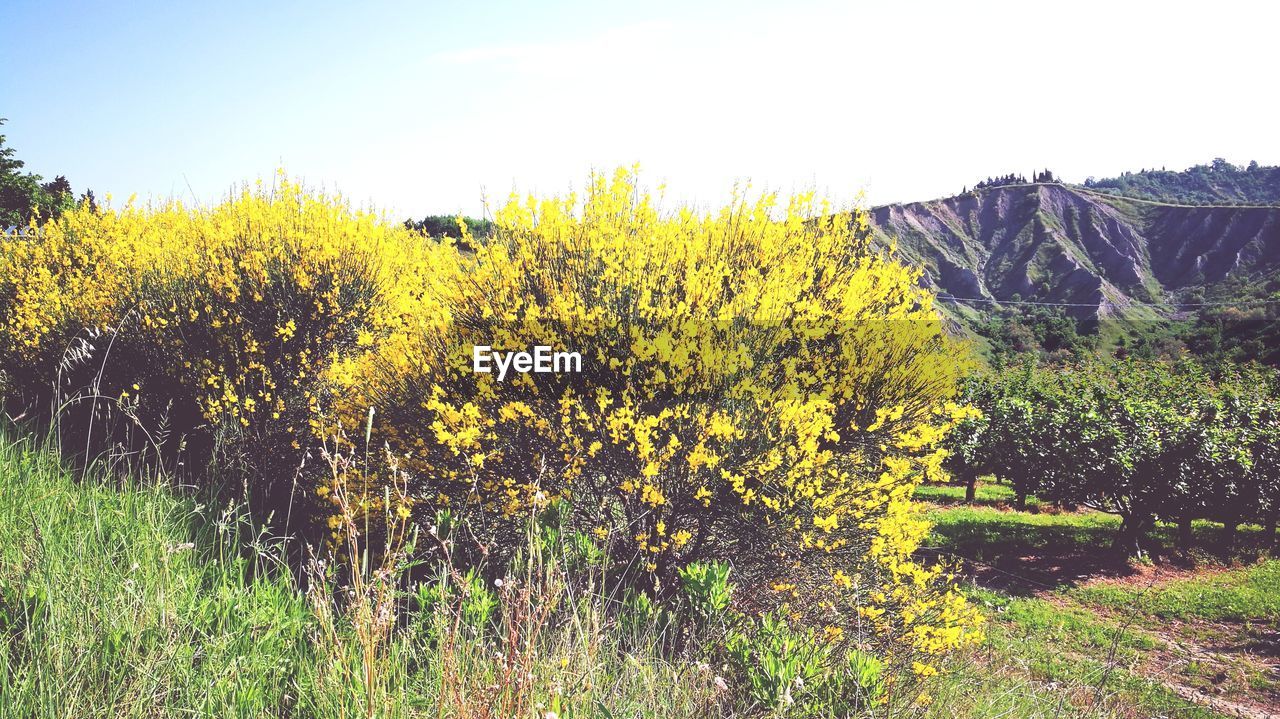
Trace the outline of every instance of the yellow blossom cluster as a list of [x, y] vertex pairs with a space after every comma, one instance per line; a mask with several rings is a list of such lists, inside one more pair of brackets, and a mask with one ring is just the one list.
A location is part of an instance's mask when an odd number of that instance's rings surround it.
[[[478, 249], [461, 259], [460, 280], [446, 289], [449, 333], [414, 321], [375, 339], [357, 365], [347, 416], [378, 406], [377, 432], [417, 480], [419, 508], [447, 506], [489, 522], [494, 537], [502, 536], [503, 520], [562, 500], [586, 531], [611, 538], [657, 574], [698, 557], [716, 556], [764, 563], [814, 552], [843, 560], [855, 548], [860, 555], [848, 571], [887, 578], [885, 632], [907, 637], [921, 650], [940, 650], [977, 639], [977, 615], [939, 581], [940, 571], [912, 558], [928, 528], [910, 500], [920, 480], [941, 475], [941, 438], [970, 411], [951, 403], [964, 355], [944, 334], [930, 292], [920, 287], [919, 274], [870, 244], [866, 214], [835, 211], [811, 195], [799, 195], [780, 207], [773, 196], [737, 200], [716, 213], [662, 212], [629, 170], [592, 178], [582, 196], [513, 198], [495, 214], [496, 235], [466, 242]], [[474, 372], [472, 359], [476, 344], [512, 352], [542, 345], [583, 355], [582, 372], [507, 375]], [[842, 570], [828, 588], [864, 593]], [[898, 608], [915, 603], [914, 621], [904, 623]]]
[[[171, 412], [182, 420], [173, 436], [212, 427], [236, 438], [263, 486], [289, 487], [308, 448], [337, 437], [388, 447], [412, 495], [395, 511], [425, 519], [447, 506], [493, 546], [515, 545], [521, 515], [560, 502], [579, 528], [616, 553], [635, 553], [657, 578], [694, 559], [710, 557], [777, 567], [814, 557], [845, 563], [827, 575], [827, 590], [855, 596], [865, 619], [929, 654], [975, 640], [979, 619], [939, 573], [913, 557], [928, 527], [910, 500], [921, 479], [941, 472], [940, 439], [967, 412], [950, 402], [963, 367], [916, 272], [870, 244], [866, 213], [838, 211], [806, 193], [780, 206], [775, 197], [738, 198], [718, 212], [661, 211], [630, 170], [592, 178], [581, 197], [514, 198], [495, 214], [495, 235], [454, 244], [428, 238], [277, 177], [271, 187], [251, 186], [212, 209], [170, 204], [69, 212], [34, 242], [7, 242], [0, 253], [0, 367], [21, 397], [38, 398], [66, 372], [68, 349], [84, 340], [79, 382], [97, 376], [102, 396], [132, 391], [153, 418]], [[481, 345], [508, 353], [543, 346], [582, 355], [580, 372], [475, 373], [472, 353]], [[337, 495], [377, 504], [382, 473], [372, 466], [354, 490], [317, 479], [306, 495], [321, 506], [315, 521], [322, 529]]]
[[422, 312], [426, 302], [407, 302], [396, 279], [432, 271], [427, 264], [457, 253], [421, 252], [424, 239], [371, 213], [353, 210], [337, 198], [310, 193], [280, 174], [272, 183], [248, 186], [213, 208], [194, 208], [177, 201], [99, 211], [85, 205], [44, 226], [37, 240], [5, 240], [0, 248], [0, 371], [9, 386], [8, 399], [38, 410], [59, 405], [63, 430], [105, 433], [85, 419], [97, 396], [130, 401], [129, 411], [169, 450], [218, 447], [240, 455], [255, 475], [253, 490], [263, 496], [290, 484], [307, 446], [314, 443], [320, 410], [329, 403], [330, 389], [360, 348], [360, 340], [398, 322], [398, 313]]

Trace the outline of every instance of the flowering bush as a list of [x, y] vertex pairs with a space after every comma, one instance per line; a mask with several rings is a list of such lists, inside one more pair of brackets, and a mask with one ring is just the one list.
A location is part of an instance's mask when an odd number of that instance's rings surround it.
[[[583, 198], [514, 199], [496, 214], [496, 232], [465, 261], [460, 281], [447, 290], [450, 330], [445, 336], [413, 321], [379, 339], [355, 364], [347, 424], [355, 424], [363, 407], [378, 407], [374, 429], [416, 478], [415, 509], [427, 516], [446, 506], [469, 518], [493, 547], [514, 546], [512, 518], [555, 501], [569, 504], [576, 529], [613, 540], [620, 565], [633, 566], [637, 556], [660, 593], [675, 587], [674, 568], [702, 559], [731, 560], [756, 587], [782, 587], [755, 597], [762, 605], [781, 602], [853, 624], [869, 624], [932, 652], [969, 641], [974, 614], [955, 593], [934, 591], [941, 571], [911, 558], [928, 528], [909, 498], [920, 479], [940, 472], [938, 441], [965, 412], [949, 402], [963, 367], [914, 271], [870, 247], [865, 214], [833, 212], [807, 195], [794, 198], [779, 215], [773, 198], [734, 203], [717, 214], [661, 214], [628, 172], [610, 178], [594, 177]], [[475, 344], [511, 352], [542, 344], [583, 354], [582, 373], [524, 374], [502, 380], [471, 368]]]
[[[0, 256], [0, 366], [9, 379], [11, 400], [37, 410], [53, 406], [65, 441], [77, 448], [133, 434], [133, 443], [172, 459], [180, 446], [202, 462], [216, 447], [245, 464], [254, 495], [270, 500], [263, 513], [280, 506], [279, 489], [290, 486], [326, 391], [325, 370], [336, 358], [351, 353], [385, 315], [387, 294], [381, 290], [408, 245], [409, 233], [368, 214], [353, 212], [332, 198], [310, 195], [281, 177], [273, 191], [255, 186], [211, 210], [194, 210], [177, 203], [101, 213], [85, 206], [46, 226], [40, 241], [8, 241]], [[120, 421], [99, 421], [112, 414]]]
[[[169, 426], [164, 434], [144, 432], [159, 453], [196, 440], [245, 460], [247, 484], [278, 510], [310, 447], [349, 436], [387, 447], [394, 469], [377, 461], [340, 479], [300, 474], [322, 524], [339, 494], [372, 517], [394, 515], [427, 524], [446, 508], [494, 554], [517, 548], [528, 514], [554, 504], [574, 533], [597, 538], [622, 570], [660, 596], [678, 587], [677, 569], [699, 560], [733, 562], [744, 604], [821, 621], [830, 642], [936, 654], [978, 639], [980, 619], [949, 583], [942, 567], [922, 565], [913, 555], [929, 527], [910, 498], [920, 480], [940, 472], [942, 437], [967, 413], [950, 401], [963, 368], [916, 273], [870, 245], [866, 214], [835, 211], [805, 194], [780, 209], [773, 197], [735, 201], [718, 213], [661, 213], [628, 171], [592, 179], [583, 197], [513, 200], [496, 215], [494, 233], [482, 241], [464, 235], [466, 253], [279, 179], [276, 189], [249, 188], [216, 209], [194, 210], [178, 204], [97, 213], [85, 207], [48, 226], [41, 242], [6, 245], [0, 259], [0, 363], [20, 402], [44, 403], [58, 378], [84, 405], [109, 407], [139, 427]], [[581, 372], [500, 376], [471, 371], [476, 344], [511, 352], [543, 344], [582, 355]], [[386, 476], [406, 477], [410, 492], [387, 508]]]

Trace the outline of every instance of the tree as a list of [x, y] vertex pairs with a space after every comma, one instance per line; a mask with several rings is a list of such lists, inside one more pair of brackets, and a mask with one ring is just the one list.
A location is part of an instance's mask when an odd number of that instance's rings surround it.
[[408, 220], [403, 225], [408, 229], [420, 232], [435, 238], [452, 238], [459, 241], [460, 247], [467, 250], [475, 250], [471, 243], [466, 241], [463, 230], [465, 225], [466, 233], [474, 240], [482, 240], [494, 232], [494, 223], [486, 219], [479, 219], [457, 215], [429, 215], [418, 221]]
[[[22, 172], [25, 162], [14, 157], [15, 149], [5, 145], [5, 135], [0, 135], [0, 228], [26, 225], [29, 221], [58, 216], [76, 204], [70, 184], [64, 176], [58, 176], [54, 181], [42, 184], [40, 175]], [[0, 117], [0, 125], [7, 121]]]
[[966, 487], [965, 502], [972, 503], [976, 498], [976, 484], [978, 477], [992, 472], [991, 442], [989, 436], [991, 414], [989, 410], [994, 403], [997, 386], [995, 375], [983, 373], [966, 378], [959, 398], [961, 402], [978, 410], [980, 414], [961, 420], [947, 437], [945, 467], [955, 480]]
[[980, 416], [963, 420], [948, 437], [946, 469], [966, 485], [966, 501], [975, 500], [977, 476], [993, 474], [1010, 482], [1016, 495], [1015, 503], [1018, 508], [1024, 508], [1028, 496], [1040, 490], [1047, 471], [1043, 447], [1052, 431], [1043, 424], [1052, 418], [1041, 410], [1051, 389], [1044, 382], [1053, 376], [1037, 366], [1034, 355], [1026, 355], [1013, 366], [999, 366], [995, 372], [969, 378], [963, 388], [962, 399], [979, 412]]
[[1273, 531], [1280, 512], [1280, 384], [1275, 370], [1258, 365], [1226, 365], [1212, 371], [1189, 358], [1173, 361], [1132, 357], [1115, 361], [1091, 360], [1058, 367], [1035, 364], [1032, 360], [970, 381], [963, 396], [984, 414], [981, 421], [965, 420], [949, 440], [948, 468], [964, 482], [988, 471], [1011, 481], [1020, 498], [1030, 493], [1063, 505], [1078, 504], [1122, 517], [1122, 526], [1115, 539], [1116, 546], [1131, 552], [1143, 552], [1143, 542], [1157, 521], [1176, 522], [1179, 547], [1191, 546], [1193, 520], [1210, 519], [1224, 523], [1223, 548], [1232, 548], [1239, 524], [1257, 520]]

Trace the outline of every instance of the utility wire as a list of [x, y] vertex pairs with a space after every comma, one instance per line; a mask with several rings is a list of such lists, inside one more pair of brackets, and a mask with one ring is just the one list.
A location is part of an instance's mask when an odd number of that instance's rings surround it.
[[1280, 304], [1280, 299], [1267, 299], [1188, 303], [1151, 303], [1133, 302], [1121, 304], [1105, 300], [1095, 303], [1076, 303], [1011, 300], [1000, 300], [988, 298], [976, 298], [958, 297], [947, 295], [938, 295], [937, 299], [955, 303], [968, 302], [999, 304], [1044, 306], [1067, 307], [1097, 307], [1101, 305], [1108, 305], [1119, 308], [1143, 307], [1157, 309], [1206, 307], [1213, 306], [1235, 306]]

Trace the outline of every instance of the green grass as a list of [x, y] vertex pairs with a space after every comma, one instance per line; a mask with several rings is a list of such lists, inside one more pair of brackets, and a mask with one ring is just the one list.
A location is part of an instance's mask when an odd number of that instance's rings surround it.
[[[1276, 628], [1280, 625], [1280, 560], [1266, 559], [1246, 567], [1223, 569], [1223, 561], [1252, 561], [1258, 550], [1248, 547], [1232, 557], [1200, 554], [1209, 569], [1198, 575], [1165, 581], [1154, 568], [1155, 581], [1081, 583], [1077, 573], [1101, 572], [1122, 576], [1133, 571], [1126, 559], [1108, 548], [1119, 518], [1091, 511], [1060, 513], [1007, 511], [990, 506], [946, 505], [929, 510], [935, 525], [930, 543], [943, 553], [972, 558], [980, 580], [1004, 582], [1007, 574], [1027, 575], [1026, 583], [1009, 585], [1024, 596], [968, 585], [967, 594], [984, 608], [990, 620], [987, 644], [956, 665], [936, 693], [940, 717], [1158, 716], [1219, 717], [1211, 709], [1184, 701], [1166, 682], [1259, 706], [1275, 706], [1280, 697], [1280, 685], [1269, 668]], [[1197, 541], [1209, 546], [1220, 540], [1221, 525], [1199, 521], [1194, 526]], [[1173, 528], [1161, 525], [1151, 534], [1150, 541], [1171, 543]], [[1246, 528], [1241, 539], [1259, 546], [1262, 538], [1256, 528]], [[1187, 653], [1187, 646], [1200, 646], [1199, 653]]]
[[[1122, 523], [1119, 516], [1088, 510], [1056, 511], [1032, 497], [1028, 499], [1028, 511], [1011, 511], [1003, 498], [1007, 486], [979, 483], [978, 502], [963, 505], [963, 487], [929, 486], [917, 489], [917, 497], [940, 505], [928, 513], [935, 525], [929, 544], [974, 560], [987, 561], [1030, 553], [1109, 553], [1112, 540]], [[1267, 539], [1258, 525], [1241, 525], [1230, 556], [1224, 556], [1223, 524], [1206, 520], [1196, 520], [1193, 524], [1194, 544], [1203, 553], [1216, 553], [1218, 559], [1254, 559], [1267, 550]], [[1171, 553], [1175, 545], [1176, 526], [1168, 523], [1159, 523], [1148, 535], [1148, 546], [1159, 552]], [[945, 500], [956, 496], [955, 504]], [[983, 502], [983, 490], [989, 498]]]
[[1262, 622], [1273, 625], [1280, 623], [1280, 560], [1266, 560], [1255, 565], [1202, 577], [1173, 581], [1148, 590], [1140, 587], [1099, 585], [1076, 589], [1071, 593], [1081, 601], [1117, 610], [1139, 607], [1144, 614], [1161, 619], [1194, 620], [1224, 622]]
[[1013, 598], [972, 587], [969, 595], [988, 609], [992, 620], [986, 645], [955, 664], [937, 692], [938, 708], [934, 716], [1017, 718], [1163, 716], [1203, 719], [1219, 718], [1219, 714], [1183, 700], [1166, 687], [1139, 672], [1144, 658], [1158, 644], [1147, 636], [1114, 625], [1079, 607], [1066, 607], [1042, 599]]
[[1014, 598], [995, 592], [975, 587], [970, 590], [970, 597], [992, 611], [999, 619], [1004, 630], [1020, 641], [1032, 638], [1041, 643], [1054, 646], [1063, 651], [1069, 650], [1092, 653], [1100, 649], [1108, 649], [1114, 645], [1125, 653], [1156, 648], [1156, 643], [1146, 636], [1118, 631], [1116, 626], [1077, 605], [1058, 603], [1039, 598]]
[[986, 562], [1030, 552], [1063, 552], [1107, 546], [1120, 524], [1119, 517], [1093, 512], [1062, 513], [1058, 514], [1005, 511], [990, 507], [959, 506], [931, 511], [928, 516], [934, 523], [930, 544], [951, 553], [976, 561]]
[[[400, 602], [376, 606], [391, 613], [396, 629], [381, 643], [362, 640], [363, 621], [349, 595], [330, 595], [321, 584], [309, 594], [280, 563], [280, 545], [258, 540], [236, 508], [205, 506], [167, 490], [160, 481], [116, 480], [92, 470], [84, 483], [73, 478], [51, 454], [0, 436], [0, 719], [37, 719], [45, 717], [378, 717], [534, 715], [643, 717], [704, 716], [722, 701], [708, 672], [660, 657], [647, 634], [627, 636], [608, 625], [598, 598], [557, 595], [565, 609], [555, 626], [540, 626], [537, 641], [505, 644], [505, 637], [451, 624], [453, 613], [413, 611]], [[499, 656], [519, 657], [530, 679], [514, 684]], [[536, 595], [529, 606], [553, 599]], [[365, 676], [366, 658], [377, 671]]]
[[[69, 474], [53, 455], [0, 436], [0, 717], [390, 717], [495, 715], [512, 692], [497, 656], [514, 650], [494, 634], [445, 631], [451, 615], [394, 605], [396, 631], [372, 649], [378, 675], [371, 684], [362, 674], [365, 651], [359, 618], [324, 592], [309, 594], [281, 562], [281, 545], [260, 539], [235, 507], [208, 506], [170, 491], [160, 479], [114, 478], [93, 470], [84, 482]], [[969, 719], [1162, 716], [1207, 719], [1218, 715], [1181, 699], [1144, 672], [1163, 640], [1148, 629], [1161, 620], [1276, 623], [1280, 607], [1280, 562], [1168, 583], [1139, 597], [1138, 589], [1100, 584], [1020, 597], [972, 586], [965, 591], [989, 615], [988, 642], [943, 664], [946, 671], [930, 683], [927, 716]], [[743, 715], [748, 708], [719, 699], [709, 673], [663, 656], [642, 637], [628, 640], [589, 597], [573, 597], [575, 609], [544, 630], [524, 655], [534, 677], [522, 691], [519, 716], [636, 717]], [[1115, 518], [1095, 513], [1054, 514], [1006, 511], [988, 505], [931, 509], [938, 546], [995, 558], [1019, 551], [1077, 552], [1106, 543]], [[1241, 668], [1239, 685], [1262, 695], [1276, 691], [1274, 680], [1255, 669]], [[1187, 685], [1211, 687], [1217, 666], [1188, 663], [1180, 672]], [[1007, 487], [984, 484], [980, 499], [1003, 503]], [[1121, 611], [1137, 606], [1146, 621], [1122, 626]]]
[[0, 663], [11, 670], [0, 674], [0, 716], [153, 716], [158, 706], [183, 707], [201, 715], [247, 715], [292, 703], [302, 663], [311, 660], [309, 608], [287, 578], [271, 578], [265, 561], [254, 563], [242, 558], [232, 514], [217, 520], [216, 509], [198, 507], [148, 483], [119, 487], [75, 483], [50, 455], [0, 439]]
[[[966, 487], [958, 485], [925, 484], [916, 488], [914, 496], [918, 500], [940, 504], [954, 504], [965, 503]], [[987, 481], [979, 481], [975, 488], [975, 499], [974, 504], [992, 506], [1013, 506], [1016, 498], [1014, 490], [1008, 485]], [[1039, 500], [1034, 497], [1028, 497], [1027, 503], [1029, 509], [1039, 507]]]

